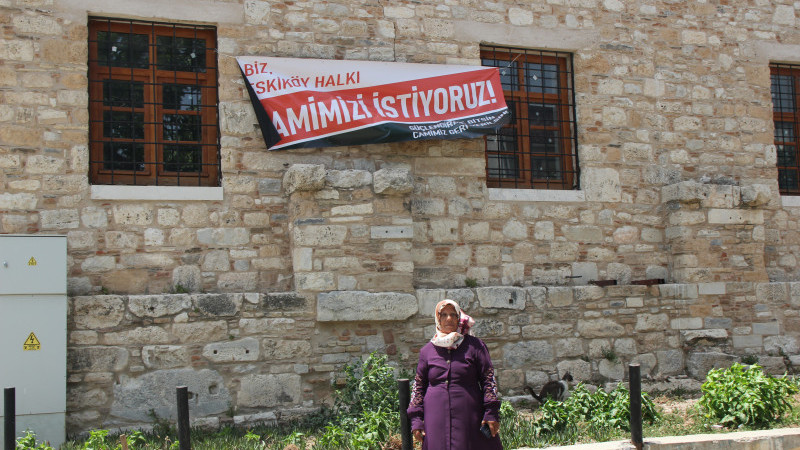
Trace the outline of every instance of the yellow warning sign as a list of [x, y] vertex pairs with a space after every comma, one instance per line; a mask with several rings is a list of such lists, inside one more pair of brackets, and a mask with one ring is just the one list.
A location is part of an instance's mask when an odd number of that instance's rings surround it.
[[37, 262], [35, 258], [33, 257], [31, 257], [28, 262], [28, 265], [31, 266], [36, 266], [37, 264]]
[[32, 331], [23, 345], [23, 351], [41, 350], [41, 346], [40, 342]]

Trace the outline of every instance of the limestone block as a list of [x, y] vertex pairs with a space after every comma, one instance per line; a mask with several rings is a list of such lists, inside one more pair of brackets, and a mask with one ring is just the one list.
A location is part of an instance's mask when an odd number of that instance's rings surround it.
[[301, 247], [311, 247], [315, 248], [322, 247], [337, 247], [343, 244], [347, 235], [348, 228], [343, 225], [307, 225], [303, 226], [298, 226], [294, 228], [294, 244]]
[[241, 381], [241, 386], [237, 396], [237, 404], [241, 407], [257, 407], [262, 408], [271, 407], [286, 406], [300, 403], [303, 400], [300, 376], [295, 374], [257, 375], [244, 376]]
[[60, 209], [58, 210], [46, 210], [40, 211], [41, 228], [45, 230], [54, 230], [75, 228], [79, 228], [80, 224], [78, 211], [69, 209]]
[[253, 133], [258, 122], [253, 109], [249, 102], [240, 102], [236, 103], [222, 102], [219, 105], [220, 127], [225, 135], [247, 135]]
[[776, 321], [769, 322], [758, 322], [752, 323], [752, 330], [753, 334], [766, 335], [776, 335], [780, 334], [780, 324]]
[[574, 300], [573, 293], [573, 289], [570, 287], [554, 287], [550, 286], [552, 287], [547, 287], [547, 293], [548, 303], [553, 307], [561, 307], [568, 306], [572, 304]]
[[458, 240], [459, 223], [457, 220], [449, 219], [436, 219], [430, 221], [431, 233], [431, 237], [434, 243], [438, 243], [457, 242]]
[[365, 216], [372, 215], [374, 212], [373, 203], [362, 203], [364, 204], [352, 205], [348, 205], [338, 206], [331, 208], [331, 216]]
[[637, 321], [634, 329], [638, 332], [665, 331], [668, 327], [669, 321], [667, 314], [641, 314], [637, 316]]
[[[417, 300], [419, 313], [423, 315], [432, 315], [435, 307], [438, 302], [447, 298], [445, 295], [446, 291], [442, 289], [418, 289], [415, 293]], [[464, 304], [458, 303], [463, 308], [464, 308]]]
[[545, 324], [537, 324], [522, 326], [522, 337], [533, 337], [537, 338], [556, 337], [561, 337], [573, 334], [575, 326], [568, 323], [547, 323]]
[[503, 285], [521, 285], [524, 281], [524, 272], [525, 266], [521, 263], [506, 263], [502, 265], [502, 274], [501, 281]]
[[130, 345], [153, 344], [166, 344], [170, 342], [171, 338], [166, 330], [158, 326], [149, 326], [147, 327], [138, 327], [118, 332], [106, 333], [103, 336], [103, 340], [106, 344], [113, 345]]
[[326, 181], [328, 185], [337, 189], [354, 189], [372, 184], [373, 176], [369, 171], [363, 170], [329, 170], [326, 174]]
[[404, 19], [413, 18], [415, 14], [414, 9], [409, 7], [403, 6], [383, 6], [383, 14], [385, 18], [390, 19]]
[[453, 22], [449, 20], [434, 18], [425, 18], [423, 21], [423, 26], [425, 35], [435, 40], [450, 38], [452, 38], [454, 34], [454, 28], [455, 26]]
[[586, 320], [584, 319], [578, 320], [577, 326], [577, 330], [580, 336], [584, 338], [617, 337], [625, 335], [625, 330], [623, 326], [610, 319], [600, 318], [602, 319], [596, 319]]
[[85, 259], [81, 264], [81, 270], [85, 272], [106, 272], [112, 270], [116, 267], [116, 262], [115, 257], [111, 256], [96, 256]]
[[304, 273], [295, 273], [295, 285], [297, 290], [302, 291], [327, 291], [336, 289], [336, 284], [335, 277], [333, 272], [308, 272]]
[[[779, 304], [787, 301], [789, 297], [789, 284], [785, 283], [760, 283], [756, 285], [756, 296], [760, 303], [775, 303]], [[792, 300], [795, 296], [795, 283], [791, 283], [792, 287]], [[800, 285], [796, 288], [800, 295]]]
[[760, 349], [763, 345], [763, 337], [760, 335], [732, 335], [732, 343], [734, 348], [755, 348]]
[[257, 272], [240, 272], [236, 273], [230, 272], [220, 274], [217, 281], [217, 287], [222, 290], [236, 292], [247, 292], [255, 290], [257, 285]]
[[287, 332], [295, 330], [296, 322], [294, 319], [284, 318], [268, 318], [264, 319], [239, 319], [239, 329], [242, 334], [251, 335], [260, 335], [275, 333], [280, 336], [284, 336]]
[[269, 23], [271, 10], [269, 3], [255, 0], [247, 0], [244, 5], [245, 17], [245, 21], [247, 24], [260, 25], [265, 25]]
[[704, 341], [708, 343], [725, 343], [728, 339], [728, 332], [724, 329], [690, 329], [681, 331], [681, 336], [684, 343], [691, 345], [701, 341]]
[[153, 268], [171, 268], [175, 262], [170, 255], [159, 253], [138, 253], [136, 254], [124, 254], [120, 256], [120, 265], [127, 267], [152, 269]]
[[13, 40], [5, 39], [0, 42], [0, 59], [7, 61], [33, 61], [35, 52], [34, 51], [33, 40]]
[[[499, 246], [489, 245], [476, 246], [475, 257], [475, 263], [480, 266], [493, 266], [498, 265], [502, 262], [501, 249]], [[469, 264], [469, 258], [465, 263]]]
[[704, 325], [706, 328], [717, 329], [722, 329], [726, 330], [732, 328], [732, 319], [728, 318], [718, 317], [708, 317], [704, 319]]
[[83, 386], [78, 386], [68, 390], [67, 397], [67, 404], [69, 408], [80, 410], [90, 409], [105, 406], [108, 400], [106, 392], [102, 389], [93, 389]]
[[376, 171], [373, 175], [374, 190], [376, 194], [391, 195], [401, 195], [409, 193], [413, 190], [413, 178], [409, 170], [404, 168], [387, 168]]
[[571, 225], [566, 225], [561, 228], [565, 238], [570, 241], [585, 243], [590, 244], [603, 243], [603, 232], [599, 227], [591, 225], [579, 225], [575, 226]]
[[268, 360], [289, 360], [296, 361], [300, 358], [312, 355], [311, 341], [307, 340], [268, 339], [265, 339], [262, 345], [264, 349], [264, 358]]
[[585, 354], [583, 347], [583, 340], [579, 338], [563, 338], [561, 339], [556, 339], [554, 349], [556, 358], [578, 357]]
[[288, 195], [298, 191], [317, 191], [323, 189], [325, 185], [326, 173], [324, 165], [315, 164], [292, 164], [283, 176], [283, 186], [284, 192]]
[[418, 312], [418, 305], [417, 300], [413, 295], [393, 292], [372, 293], [364, 291], [335, 291], [337, 292], [320, 293], [317, 297], [317, 320], [323, 322], [370, 321], [405, 320]]
[[47, 155], [33, 155], [28, 157], [25, 166], [25, 172], [32, 174], [48, 174], [59, 173], [63, 171], [64, 161], [62, 158], [57, 158]]
[[229, 271], [231, 267], [230, 265], [229, 254], [227, 250], [210, 250], [203, 256], [202, 270], [207, 272], [218, 271]]
[[187, 348], [182, 346], [166, 345], [146, 345], [142, 347], [142, 361], [146, 368], [151, 369], [169, 369], [189, 366], [191, 362], [189, 353]]
[[591, 363], [580, 359], [561, 360], [556, 366], [559, 379], [565, 372], [569, 372], [577, 382], [585, 382], [592, 379]]
[[621, 361], [613, 362], [606, 359], [601, 359], [598, 365], [598, 371], [601, 376], [608, 380], [617, 381], [623, 381], [625, 374], [625, 367]]
[[472, 248], [468, 246], [457, 246], [452, 248], [447, 256], [446, 265], [450, 266], [461, 267], [465, 267], [469, 266], [471, 261], [472, 255]]
[[478, 321], [471, 331], [473, 335], [480, 338], [493, 337], [499, 337], [504, 335], [505, 331], [505, 326], [503, 321], [488, 319], [483, 319]]
[[731, 366], [737, 359], [735, 356], [719, 352], [690, 352], [686, 364], [686, 369], [689, 375], [696, 379], [704, 379], [710, 370], [716, 368], [726, 368]]
[[250, 241], [250, 231], [246, 228], [204, 228], [197, 231], [197, 238], [199, 243], [211, 246], [227, 247], [246, 246]]
[[539, 240], [551, 241], [554, 240], [554, 223], [550, 221], [540, 221], [535, 223], [534, 228], [534, 239]]
[[177, 419], [177, 406], [175, 400], [175, 386], [186, 386], [192, 397], [192, 413], [198, 417], [219, 414], [229, 409], [232, 399], [223, 378], [218, 372], [208, 369], [196, 370], [188, 368], [160, 370], [142, 375], [136, 378], [121, 375], [119, 383], [114, 384], [113, 395], [114, 399], [110, 411], [111, 416], [142, 422], [150, 422], [153, 412], [158, 418]]
[[703, 327], [703, 319], [700, 317], [687, 317], [683, 318], [678, 318], [670, 320], [670, 328], [676, 330], [695, 329], [699, 329]]
[[62, 33], [62, 28], [56, 19], [42, 15], [15, 15], [13, 21], [13, 25], [16, 31], [22, 34], [34, 34], [57, 35]]
[[[283, 310], [288, 311], [300, 309], [306, 306], [306, 299], [294, 292], [278, 292], [274, 293], [268, 293], [263, 296], [263, 306], [266, 311], [278, 311]], [[245, 298], [246, 300], [249, 294], [245, 294]]]
[[129, 357], [128, 351], [123, 348], [116, 347], [94, 346], [92, 347], [84, 347], [70, 348], [67, 354], [67, 364], [69, 372], [112, 372], [124, 370], [127, 366]]
[[764, 224], [763, 210], [744, 210], [722, 209], [710, 209], [708, 212], [708, 222], [711, 224]]
[[774, 5], [774, 10], [772, 18], [772, 22], [778, 25], [795, 26], [795, 7], [791, 5]]
[[570, 242], [552, 242], [550, 245], [550, 251], [549, 255], [552, 260], [562, 262], [570, 262], [578, 259], [579, 245], [578, 243]]
[[235, 315], [240, 311], [243, 300], [242, 294], [195, 294], [191, 296], [195, 308], [206, 315], [215, 316], [231, 316]]
[[150, 225], [153, 220], [153, 211], [152, 207], [144, 205], [128, 204], [123, 204], [121, 205], [115, 205], [112, 210], [115, 223], [119, 225], [136, 225], [141, 226]]
[[463, 224], [463, 238], [465, 242], [477, 242], [484, 241], [488, 239], [490, 230], [490, 226], [488, 222], [479, 222], [477, 223], [467, 223]]
[[742, 186], [740, 190], [741, 194], [741, 201], [745, 206], [754, 207], [766, 205], [770, 202], [774, 195], [771, 190], [770, 186], [762, 184], [751, 184], [753, 185]]
[[415, 198], [411, 200], [411, 210], [413, 214], [431, 216], [440, 216], [445, 214], [445, 203], [443, 199], [435, 198]]
[[672, 375], [684, 373], [684, 355], [682, 351], [678, 350], [665, 350], [655, 352], [658, 366], [658, 373], [661, 375]]
[[527, 295], [525, 289], [516, 287], [484, 287], [475, 289], [481, 308], [490, 308], [520, 310], [525, 309]]
[[229, 335], [226, 321], [210, 321], [208, 322], [174, 323], [172, 326], [172, 334], [182, 343], [187, 343], [198, 344], [208, 342], [227, 340]]
[[114, 327], [120, 324], [124, 316], [125, 309], [123, 296], [96, 296], [76, 297], [72, 299], [72, 311], [71, 316], [74, 320], [77, 329], [95, 330]]
[[[475, 291], [469, 288], [464, 288], [460, 289], [450, 289], [446, 291], [446, 297], [457, 302], [463, 311], [470, 311], [479, 306], [475, 303], [476, 299]], [[419, 310], [423, 313], [427, 311], [423, 309]], [[432, 312], [432, 309], [428, 310]]]
[[512, 25], [521, 26], [527, 26], [533, 24], [533, 13], [531, 10], [527, 9], [511, 7], [508, 12], [509, 21]]
[[370, 239], [413, 239], [414, 235], [414, 230], [412, 225], [397, 225], [395, 226], [374, 226], [370, 227]]
[[798, 345], [797, 337], [791, 336], [769, 336], [764, 338], [764, 349], [767, 354], [788, 355], [797, 354], [800, 350], [800, 345]]
[[582, 185], [586, 194], [586, 201], [591, 202], [619, 202], [621, 199], [621, 189], [620, 176], [617, 170], [609, 168], [597, 168], [589, 167], [582, 171]]
[[599, 286], [589, 285], [587, 286], [576, 286], [571, 288], [573, 295], [574, 301], [580, 304], [587, 302], [603, 299], [606, 295], [605, 290]]
[[507, 239], [512, 240], [523, 240], [528, 238], [528, 232], [526, 224], [516, 219], [510, 219], [503, 227], [503, 234]]
[[618, 284], [623, 285], [627, 285], [630, 283], [632, 276], [632, 268], [626, 264], [616, 263], [609, 263], [606, 268], [606, 272], [608, 279], [613, 279], [617, 280]]
[[545, 303], [547, 298], [547, 288], [542, 286], [534, 286], [532, 287], [527, 287], [523, 288], [526, 293], [526, 302], [528, 302], [536, 308], [541, 309], [545, 307]]
[[195, 265], [187, 265], [181, 266], [175, 268], [172, 273], [172, 286], [177, 287], [179, 286], [189, 292], [196, 292], [202, 289], [203, 285], [201, 271], [199, 267]]
[[504, 367], [515, 368], [522, 368], [539, 365], [546, 363], [552, 362], [554, 358], [554, 351], [552, 345], [546, 341], [542, 340], [534, 340], [532, 341], [524, 341], [513, 343], [507, 343], [502, 348], [502, 359]]
[[661, 296], [665, 298], [688, 299], [694, 299], [698, 298], [698, 289], [697, 284], [663, 284], [658, 286], [659, 291]]
[[656, 367], [657, 363], [657, 359], [655, 355], [651, 353], [644, 353], [646, 354], [637, 355], [632, 358], [630, 362], [634, 364], [640, 364], [640, 372], [642, 376], [646, 377], [650, 377], [654, 368]]
[[614, 230], [613, 237], [615, 243], [622, 244], [630, 244], [638, 242], [639, 238], [639, 228], [632, 226], [623, 226]]
[[207, 359], [213, 362], [231, 362], [254, 361], [258, 360], [259, 356], [259, 343], [257, 339], [253, 338], [246, 338], [238, 340], [218, 343], [214, 343], [204, 346], [202, 354]]

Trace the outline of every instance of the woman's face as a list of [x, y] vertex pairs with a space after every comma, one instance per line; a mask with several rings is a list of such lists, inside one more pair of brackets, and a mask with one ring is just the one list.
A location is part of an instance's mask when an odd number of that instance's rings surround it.
[[440, 330], [444, 333], [449, 333], [457, 331], [458, 328], [459, 316], [455, 309], [452, 305], [447, 305], [439, 312], [439, 318]]

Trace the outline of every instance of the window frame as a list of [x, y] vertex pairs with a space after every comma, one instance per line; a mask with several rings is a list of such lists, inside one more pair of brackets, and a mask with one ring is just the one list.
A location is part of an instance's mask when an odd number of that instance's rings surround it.
[[[217, 187], [220, 181], [220, 157], [218, 105], [218, 82], [216, 29], [212, 26], [187, 25], [98, 17], [91, 17], [89, 21], [89, 126], [90, 180], [92, 184], [103, 185], [168, 186], [192, 186]], [[100, 60], [98, 36], [100, 32], [147, 35], [148, 44], [147, 68], [127, 66], [103, 65]], [[156, 42], [159, 36], [205, 40], [205, 70], [167, 70], [157, 64], [158, 48]], [[105, 136], [105, 112], [118, 112], [142, 113], [144, 130], [142, 138]], [[104, 87], [107, 80], [143, 82], [143, 104], [141, 108], [134, 105], [109, 105], [104, 95]], [[108, 167], [110, 162], [104, 159], [105, 145], [114, 142], [143, 144], [144, 161], [122, 162], [118, 164], [143, 164], [143, 171]], [[198, 140], [191, 141], [169, 140], [164, 135], [164, 115], [193, 115], [199, 117]], [[170, 108], [164, 101], [164, 87], [168, 85], [198, 86], [200, 94], [200, 102], [195, 111]], [[168, 146], [190, 145], [199, 147], [198, 171], [168, 170], [169, 163], [164, 155]]]
[[[776, 167], [778, 174], [779, 191], [781, 195], [800, 195], [800, 147], [798, 137], [800, 130], [800, 85], [800, 64], [778, 63], [770, 63], [770, 91], [772, 99], [773, 125], [774, 129], [773, 140], [777, 153]], [[788, 92], [792, 101], [789, 107], [791, 111], [782, 111], [783, 107], [775, 103], [776, 94], [781, 95], [780, 90], [776, 93], [773, 89], [775, 76], [791, 76], [791, 84], [793, 92]], [[792, 140], [778, 139], [778, 123], [792, 123]], [[793, 147], [793, 153], [794, 165], [781, 165], [781, 148]], [[792, 179], [784, 174], [790, 171], [794, 173], [794, 186], [786, 186]]]
[[[499, 67], [498, 61], [519, 62], [513, 66], [507, 66], [516, 72], [516, 83], [503, 83], [503, 92], [512, 115], [512, 121], [496, 133], [485, 138], [486, 180], [488, 188], [509, 188], [575, 190], [579, 189], [580, 174], [577, 151], [577, 130], [572, 53], [526, 49], [504, 46], [482, 45], [480, 51], [482, 63], [493, 62], [492, 67]], [[556, 66], [556, 87], [548, 87], [544, 76], [541, 85], [541, 89], [537, 92], [534, 85], [529, 84], [526, 75], [528, 65], [539, 65], [543, 74], [548, 72], [544, 66]], [[555, 152], [537, 151], [530, 147], [536, 130], [553, 132], [556, 139]], [[552, 125], [538, 124], [529, 115], [531, 105], [554, 105], [556, 109]], [[511, 157], [516, 161], [515, 173], [508, 176], [492, 173], [509, 169], [492, 169], [490, 159], [499, 155]], [[537, 169], [533, 163], [537, 157], [541, 159], [556, 159], [560, 165], [556, 171], [560, 177], [538, 176], [549, 168]], [[515, 142], [510, 150], [490, 149], [490, 141], [500, 142], [502, 134], [511, 130]], [[551, 89], [555, 89], [556, 93], [547, 93]]]

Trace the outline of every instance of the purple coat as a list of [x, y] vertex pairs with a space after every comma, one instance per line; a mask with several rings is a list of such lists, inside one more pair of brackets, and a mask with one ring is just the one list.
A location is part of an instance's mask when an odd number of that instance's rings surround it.
[[413, 392], [408, 412], [412, 430], [421, 429], [425, 432], [422, 450], [502, 450], [499, 434], [493, 438], [485, 438], [480, 430], [482, 420], [499, 422], [500, 402], [493, 368], [487, 347], [480, 339], [467, 335], [457, 349], [450, 350], [427, 343], [420, 351]]

